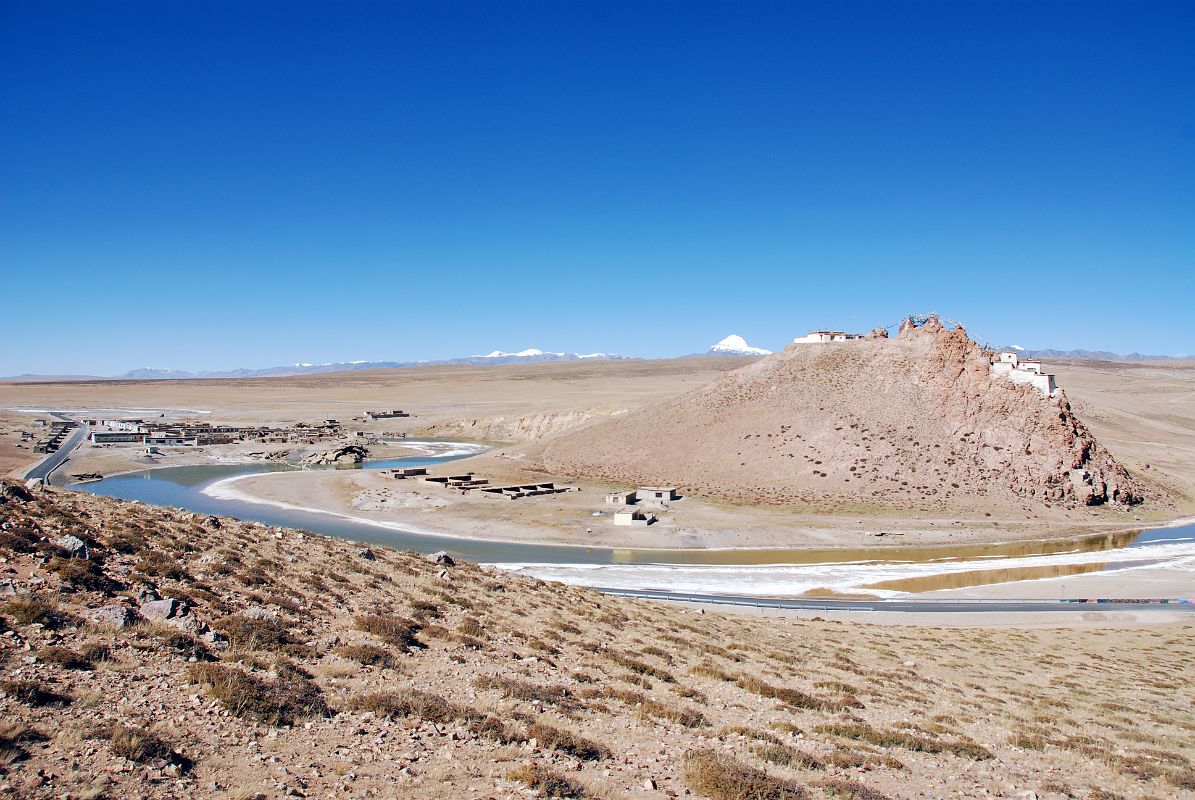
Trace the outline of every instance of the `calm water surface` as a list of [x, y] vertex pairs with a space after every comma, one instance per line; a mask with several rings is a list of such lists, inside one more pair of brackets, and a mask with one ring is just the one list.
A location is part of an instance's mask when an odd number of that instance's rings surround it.
[[[157, 468], [115, 476], [71, 487], [84, 492], [207, 514], [225, 515], [270, 525], [307, 530], [348, 540], [426, 553], [442, 550], [469, 561], [503, 564], [528, 574], [591, 585], [635, 584], [635, 588], [675, 588], [682, 585], [730, 591], [741, 582], [741, 591], [796, 594], [826, 585], [835, 591], [866, 586], [890, 594], [1092, 572], [1104, 568], [1099, 552], [1140, 548], [1140, 559], [1149, 559], [1150, 548], [1195, 542], [1195, 526], [1093, 536], [1071, 540], [922, 547], [768, 550], [689, 550], [631, 549], [489, 542], [413, 533], [329, 515], [211, 497], [201, 492], [207, 485], [231, 477], [297, 469], [286, 465], [254, 463]], [[352, 468], [373, 470], [405, 466], [442, 465], [469, 455], [376, 460]], [[769, 572], [775, 580], [759, 583]], [[1053, 557], [1064, 563], [1048, 564]]]

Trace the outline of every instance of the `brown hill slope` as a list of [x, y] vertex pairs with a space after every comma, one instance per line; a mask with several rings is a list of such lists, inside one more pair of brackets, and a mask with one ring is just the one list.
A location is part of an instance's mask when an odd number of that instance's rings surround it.
[[1004, 797], [1028, 788], [1043, 798], [1195, 797], [1195, 744], [1188, 701], [1195, 684], [1190, 623], [1135, 630], [943, 630], [707, 614], [509, 576], [307, 534], [60, 491], [29, 495], [0, 483], [0, 798], [238, 798], [326, 797], [477, 798], [542, 796], [658, 800], [670, 797], [876, 800], [929, 796]]
[[1047, 399], [1031, 387], [989, 376], [989, 359], [963, 330], [926, 326], [897, 337], [818, 345], [798, 345], [723, 376], [702, 388], [528, 447], [526, 458], [550, 472], [634, 484], [678, 485], [685, 491], [741, 502], [782, 504], [838, 502], [922, 509], [970, 509], [981, 504], [1074, 506], [1138, 502], [1141, 493], [1133, 480], [1075, 417], [1063, 393]]

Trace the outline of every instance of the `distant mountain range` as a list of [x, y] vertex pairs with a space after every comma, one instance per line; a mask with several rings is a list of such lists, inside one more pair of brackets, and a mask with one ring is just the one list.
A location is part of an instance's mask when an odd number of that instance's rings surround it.
[[[361, 360], [315, 364], [303, 362], [291, 365], [262, 368], [243, 368], [220, 371], [188, 371], [144, 367], [113, 376], [24, 374], [0, 379], [7, 382], [48, 382], [102, 380], [160, 380], [228, 378], [278, 377], [373, 369], [390, 369], [442, 365], [473, 365], [484, 366], [569, 361], [630, 360], [639, 357], [600, 352], [585, 354], [555, 352], [532, 348], [514, 352], [495, 350], [489, 353], [451, 359], [396, 362]], [[1050, 349], [1032, 350], [1016, 345], [1007, 347], [1027, 357], [1050, 360], [1101, 360], [1118, 361], [1175, 360], [1195, 357], [1187, 354], [1165, 356], [1134, 353], [1123, 355], [1105, 351], [1071, 350], [1063, 351]], [[699, 355], [736, 356], [769, 356], [773, 351], [749, 345], [743, 337], [732, 333]]]
[[132, 370], [119, 375], [109, 376], [79, 375], [46, 375], [26, 374], [0, 379], [12, 382], [44, 382], [100, 380], [163, 380], [231, 378], [280, 377], [335, 372], [442, 365], [469, 365], [492, 366], [508, 364], [569, 361], [610, 360], [625, 360], [633, 357], [616, 354], [600, 353], [580, 354], [546, 351], [533, 348], [516, 352], [494, 351], [488, 354], [441, 360], [430, 360], [399, 362], [359, 360], [316, 364], [303, 362], [292, 365], [253, 369], [243, 368], [221, 371], [202, 371], [194, 372], [146, 367]]
[[1107, 351], [1092, 351], [1080, 349], [1062, 351], [1053, 349], [1031, 350], [1014, 345], [1009, 348], [1018, 352], [1028, 358], [1047, 360], [1090, 360], [1135, 362], [1140, 361], [1165, 360], [1186, 360], [1195, 357], [1190, 354], [1182, 353], [1174, 355], [1148, 355], [1135, 352], [1123, 355]]

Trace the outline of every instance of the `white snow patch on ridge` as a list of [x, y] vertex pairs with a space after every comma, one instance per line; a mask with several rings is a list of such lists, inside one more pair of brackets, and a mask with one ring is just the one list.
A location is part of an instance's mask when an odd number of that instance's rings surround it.
[[508, 352], [499, 350], [495, 350], [490, 353], [483, 355], [474, 355], [473, 358], [492, 358], [515, 357], [530, 357], [546, 355], [559, 356], [564, 356], [564, 353], [548, 352], [534, 348], [530, 348], [517, 352]]

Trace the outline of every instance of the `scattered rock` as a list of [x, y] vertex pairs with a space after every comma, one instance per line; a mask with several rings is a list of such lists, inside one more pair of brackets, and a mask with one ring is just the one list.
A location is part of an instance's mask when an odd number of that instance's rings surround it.
[[251, 606], [242, 612], [242, 616], [254, 619], [270, 621], [276, 621], [280, 618], [277, 612], [261, 606]]
[[88, 558], [88, 548], [84, 541], [73, 535], [67, 535], [55, 538], [51, 540], [55, 546], [65, 551], [72, 557], [77, 557]]
[[430, 562], [447, 566], [455, 566], [455, 561], [446, 551], [438, 551], [427, 555], [426, 554], [425, 559]]
[[203, 641], [219, 650], [224, 650], [228, 648], [229, 644], [227, 637], [214, 630], [209, 630], [202, 635]]
[[371, 549], [367, 548], [357, 549], [357, 554], [363, 559], [368, 561], [372, 561], [376, 560], [376, 555]]
[[4, 483], [3, 488], [2, 495], [10, 499], [20, 502], [27, 502], [33, 500], [33, 495], [29, 489], [24, 486], [18, 484]]
[[314, 465], [348, 463], [361, 463], [369, 456], [369, 449], [359, 445], [346, 445], [321, 452], [313, 453], [302, 459], [299, 463], [303, 465]]
[[140, 608], [140, 612], [143, 617], [150, 621], [165, 621], [172, 618], [179, 613], [179, 602], [173, 598], [169, 598], [158, 600], [152, 600], [141, 604]]
[[110, 605], [97, 608], [90, 612], [91, 619], [98, 624], [104, 624], [113, 625], [119, 628], [123, 628], [137, 621], [137, 615], [131, 608], [121, 605]]

